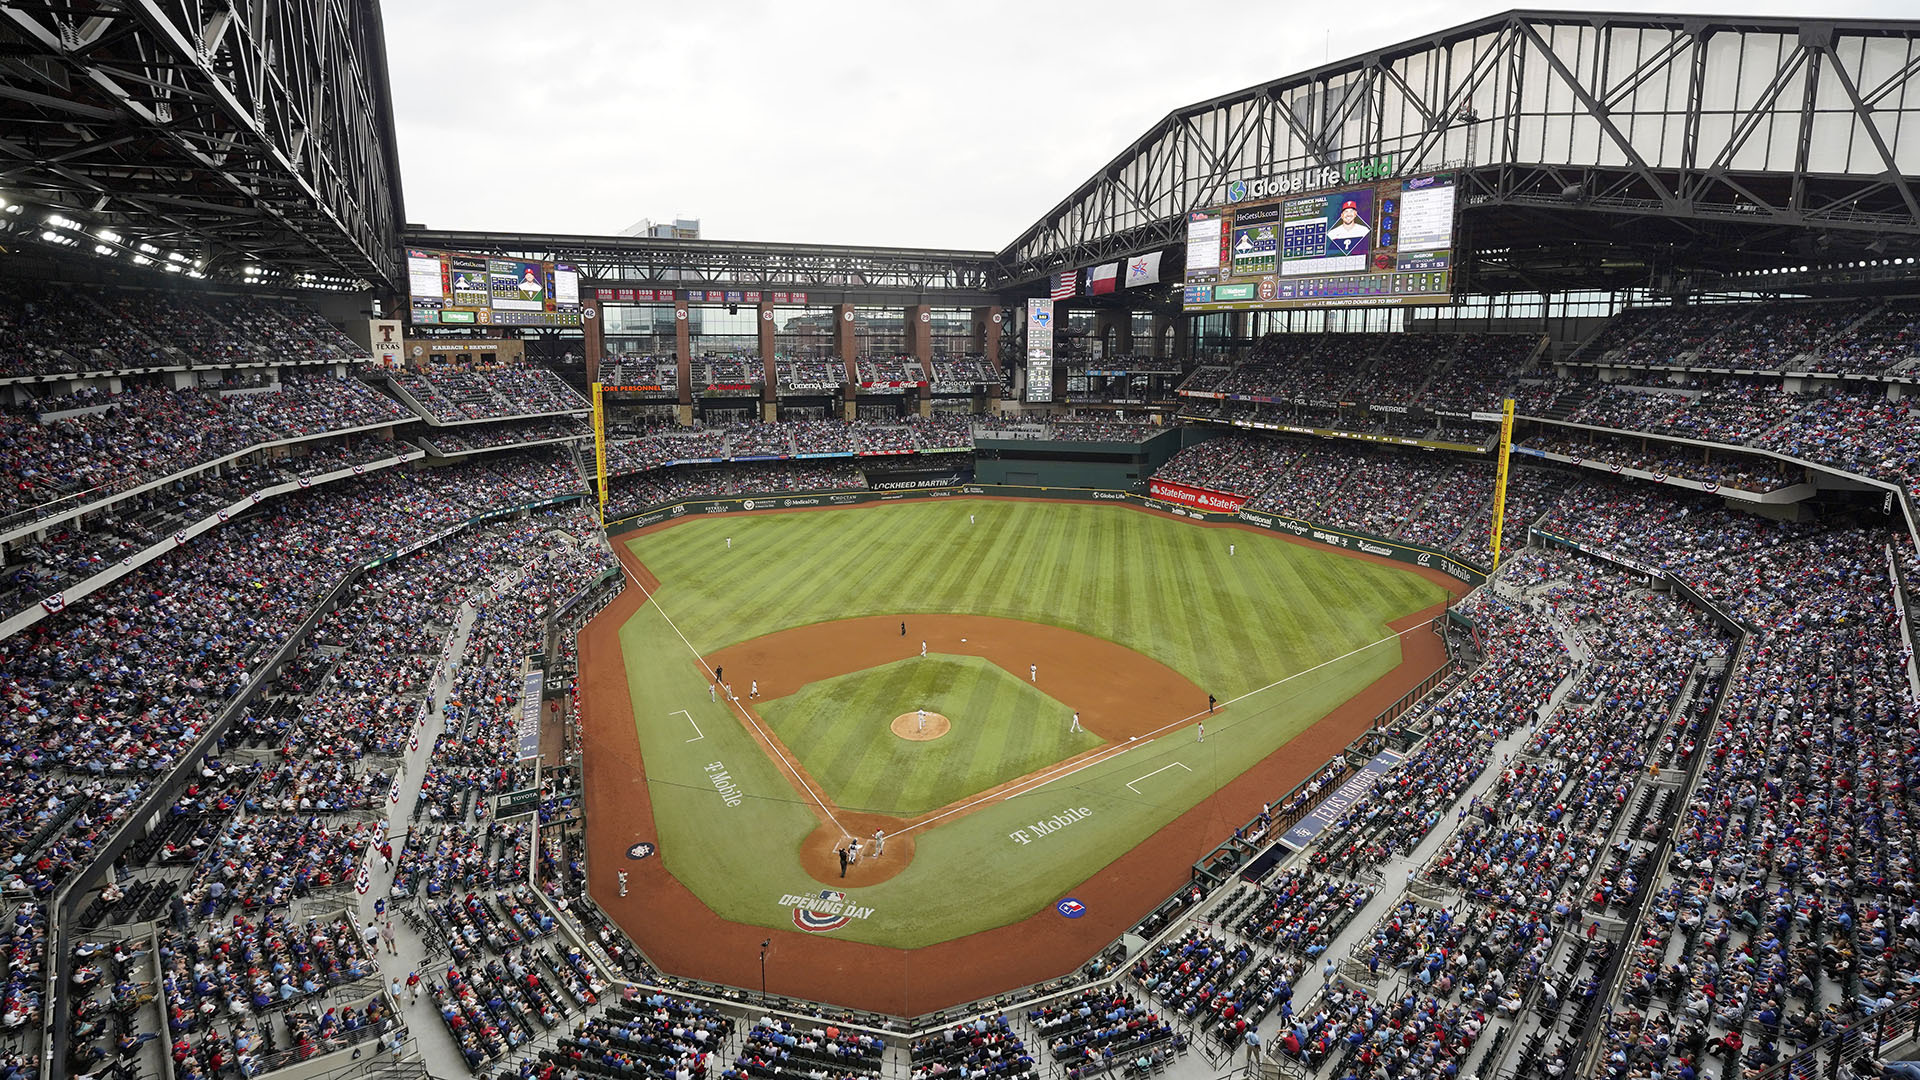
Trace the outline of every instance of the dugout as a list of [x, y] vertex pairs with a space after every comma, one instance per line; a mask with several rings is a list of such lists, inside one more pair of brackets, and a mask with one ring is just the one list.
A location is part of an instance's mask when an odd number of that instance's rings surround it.
[[1006, 438], [975, 434], [975, 477], [979, 483], [1021, 486], [1091, 488], [1099, 489], [1145, 491], [1146, 478], [1177, 452], [1181, 444], [1179, 429], [1170, 429], [1139, 442], [1123, 441], [1101, 442]]

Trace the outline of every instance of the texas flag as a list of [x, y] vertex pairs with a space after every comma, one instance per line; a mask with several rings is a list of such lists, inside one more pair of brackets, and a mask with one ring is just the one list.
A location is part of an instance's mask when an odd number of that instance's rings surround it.
[[1111, 263], [1094, 267], [1089, 272], [1089, 295], [1109, 294], [1116, 291], [1120, 263]]

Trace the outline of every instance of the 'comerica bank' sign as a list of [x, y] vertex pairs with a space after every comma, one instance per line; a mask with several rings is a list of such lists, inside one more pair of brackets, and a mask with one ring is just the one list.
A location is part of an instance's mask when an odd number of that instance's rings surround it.
[[1228, 185], [1227, 202], [1232, 203], [1265, 199], [1335, 187], [1339, 185], [1391, 178], [1394, 174], [1395, 160], [1392, 154], [1373, 158], [1344, 162], [1337, 165], [1300, 170], [1291, 173], [1245, 181], [1235, 180]]

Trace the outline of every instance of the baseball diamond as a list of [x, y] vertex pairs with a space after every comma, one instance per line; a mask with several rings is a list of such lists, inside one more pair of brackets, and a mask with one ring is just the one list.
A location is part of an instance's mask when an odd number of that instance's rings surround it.
[[[1241, 526], [1207, 526], [1138, 507], [971, 499], [686, 519], [624, 536], [619, 547], [637, 587], [590, 625], [582, 643], [586, 726], [600, 757], [588, 760], [589, 844], [596, 850], [637, 830], [660, 837], [660, 857], [641, 867], [651, 901], [607, 909], [666, 968], [722, 978], [680, 946], [679, 918], [805, 934], [814, 949], [847, 950], [835, 964], [886, 956], [917, 970], [940, 949], [1018, 927], [1068, 893], [1102, 902], [1042, 954], [1003, 949], [1007, 971], [983, 976], [1002, 987], [1069, 969], [1177, 885], [1222, 820], [1244, 820], [1260, 803], [1238, 779], [1310, 769], [1325, 758], [1336, 712], [1352, 739], [1350, 702], [1425, 676], [1439, 661], [1426, 621], [1455, 584], [1439, 573], [1328, 550]], [[980, 993], [981, 983], [943, 978], [878, 988], [870, 1007], [911, 1011]], [[789, 899], [824, 885], [845, 891], [858, 917], [798, 920]], [[711, 702], [705, 692], [711, 668], [760, 684], [761, 699]], [[942, 739], [918, 743], [892, 737], [898, 721], [914, 728], [919, 707], [949, 718], [954, 730]], [[881, 829], [886, 853], [839, 867], [838, 848]], [[1211, 693], [1222, 703], [1202, 745], [1191, 738]], [[743, 794], [736, 806], [716, 797], [716, 772]], [[689, 745], [683, 709], [707, 736]], [[725, 561], [714, 559], [718, 538], [736, 541]], [[1233, 527], [1237, 555], [1215, 539]]]

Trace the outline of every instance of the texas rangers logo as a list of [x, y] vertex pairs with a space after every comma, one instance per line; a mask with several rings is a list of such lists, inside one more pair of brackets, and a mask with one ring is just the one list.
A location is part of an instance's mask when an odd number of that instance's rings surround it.
[[1058, 902], [1055, 906], [1059, 914], [1068, 919], [1078, 919], [1088, 912], [1087, 906], [1076, 898], [1068, 897]]

